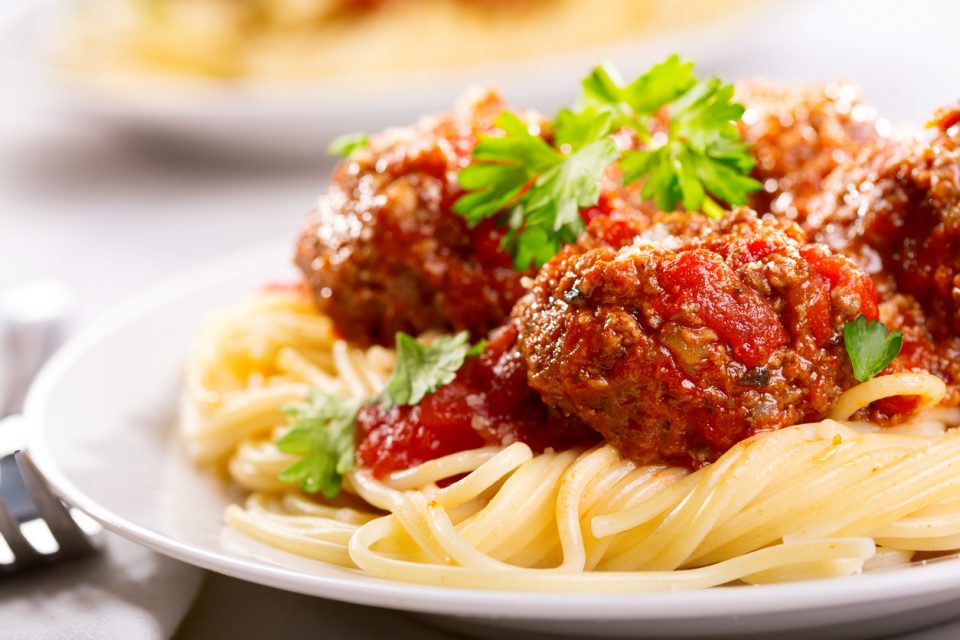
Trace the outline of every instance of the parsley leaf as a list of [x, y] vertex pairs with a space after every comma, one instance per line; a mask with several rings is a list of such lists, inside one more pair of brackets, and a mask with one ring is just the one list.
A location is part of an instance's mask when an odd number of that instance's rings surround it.
[[523, 191], [538, 173], [554, 165], [557, 161], [558, 153], [541, 138], [530, 133], [528, 126], [512, 113], [504, 112], [495, 120], [495, 124], [504, 134], [497, 136], [482, 136], [473, 151], [473, 163], [459, 173], [458, 180], [462, 188], [471, 191], [454, 202], [454, 211], [462, 215], [471, 224], [475, 224], [515, 204]]
[[284, 482], [298, 483], [303, 491], [310, 493], [321, 491], [328, 499], [338, 494], [342, 485], [342, 475], [354, 469], [356, 416], [363, 407], [379, 401], [384, 410], [399, 405], [414, 405], [444, 384], [451, 382], [467, 357], [479, 355], [486, 346], [486, 340], [470, 346], [467, 332], [436, 338], [428, 347], [405, 333], [399, 332], [396, 337], [397, 349], [397, 362], [392, 375], [383, 392], [364, 399], [346, 398], [317, 390], [310, 390], [305, 403], [280, 407], [291, 420], [291, 428], [275, 443], [280, 451], [304, 456], [280, 472], [279, 479]]
[[579, 112], [575, 112], [569, 109], [564, 109], [558, 112], [553, 124], [554, 132], [554, 142], [558, 149], [565, 152], [576, 151], [591, 142], [602, 139], [612, 133], [614, 125], [614, 114], [608, 111], [602, 111], [591, 107]]
[[441, 336], [434, 339], [430, 345], [425, 345], [403, 332], [396, 333], [396, 363], [392, 374], [380, 396], [381, 406], [386, 409], [399, 405], [416, 405], [427, 395], [453, 380], [467, 356], [473, 354], [477, 347], [470, 347], [468, 332], [465, 331], [452, 336]]
[[889, 331], [885, 325], [877, 320], [870, 321], [861, 313], [855, 320], [847, 323], [843, 330], [844, 343], [854, 371], [855, 378], [861, 382], [865, 382], [878, 374], [898, 355], [902, 347], [903, 337], [900, 331]]
[[[747, 145], [741, 140], [736, 124], [745, 109], [733, 101], [733, 86], [714, 78], [699, 81], [693, 71], [693, 64], [673, 55], [627, 84], [610, 65], [597, 67], [582, 81], [582, 94], [576, 106], [559, 111], [551, 124], [547, 138], [536, 135], [517, 116], [505, 111], [494, 123], [501, 133], [482, 136], [472, 155], [472, 163], [459, 173], [459, 182], [465, 192], [452, 207], [472, 225], [494, 216], [507, 230], [502, 247], [511, 253], [518, 271], [533, 265], [541, 266], [565, 243], [572, 242], [585, 227], [579, 211], [598, 202], [599, 184], [609, 166], [618, 161], [626, 184], [643, 180], [641, 196], [654, 202], [662, 211], [673, 211], [681, 202], [684, 208], [718, 218], [726, 205], [745, 204], [748, 194], [761, 186], [748, 175], [755, 164]], [[622, 129], [632, 130], [644, 148], [619, 151], [610, 135]], [[665, 135], [654, 135], [652, 127], [655, 118], [664, 119]]]
[[646, 125], [657, 111], [678, 98], [694, 86], [697, 81], [693, 71], [693, 62], [682, 62], [678, 55], [672, 55], [637, 78], [628, 85], [624, 85], [617, 71], [610, 64], [595, 68], [582, 82], [583, 95], [580, 102], [583, 107], [607, 110], [617, 115], [615, 126], [636, 128], [641, 125], [638, 131], [642, 139], [647, 139], [649, 132]]
[[335, 496], [341, 488], [342, 474], [351, 471], [354, 465], [354, 442], [355, 420], [363, 402], [357, 399], [345, 398], [312, 389], [305, 404], [282, 406], [282, 411], [292, 418], [292, 428], [276, 442], [276, 446], [283, 452], [295, 454], [305, 454], [303, 458], [282, 470], [278, 478], [284, 482], [298, 482], [303, 490], [310, 493], [321, 491], [328, 498]]
[[[585, 227], [579, 213], [581, 207], [595, 204], [599, 196], [599, 183], [607, 167], [616, 159], [618, 152], [613, 141], [605, 138], [607, 131], [603, 131], [600, 139], [578, 147], [575, 151], [565, 154], [549, 145], [543, 138], [532, 134], [526, 124], [513, 114], [505, 111], [494, 123], [504, 134], [483, 136], [473, 152], [473, 163], [461, 171], [458, 177], [461, 186], [469, 192], [454, 203], [454, 211], [462, 215], [472, 225], [505, 211], [509, 231], [504, 240], [504, 247], [514, 255], [514, 266], [519, 270], [525, 270], [532, 262], [539, 267], [559, 249], [560, 242], [572, 242]], [[575, 134], [578, 143], [583, 141], [582, 130]]]
[[649, 143], [654, 140], [648, 126], [654, 114], [661, 109], [668, 109], [667, 140], [644, 149], [625, 152], [620, 163], [624, 173], [624, 182], [628, 184], [646, 178], [641, 196], [654, 202], [661, 211], [673, 211], [680, 202], [687, 211], [700, 211], [712, 217], [719, 217], [724, 209], [713, 198], [718, 198], [730, 205], [745, 204], [747, 194], [762, 186], [748, 175], [755, 163], [746, 144], [742, 142], [736, 123], [744, 113], [744, 107], [732, 101], [734, 88], [716, 78], [696, 81], [691, 63], [684, 63], [676, 56], [672, 56], [624, 87], [610, 71], [599, 67], [584, 83], [584, 101], [595, 109], [604, 107], [616, 114], [618, 126], [632, 128], [641, 140]]
[[350, 156], [353, 152], [366, 147], [369, 143], [369, 136], [365, 133], [349, 133], [336, 138], [327, 146], [327, 152], [331, 155], [346, 157]]
[[[670, 111], [668, 142], [652, 152], [665, 157], [661, 162], [672, 168], [675, 174], [668, 188], [650, 195], [661, 209], [669, 211], [674, 209], [679, 200], [688, 211], [701, 211], [716, 218], [721, 209], [710, 196], [711, 194], [731, 205], [745, 204], [748, 193], [758, 190], [761, 185], [748, 175], [755, 163], [746, 144], [741, 141], [736, 124], [744, 112], [744, 106], [732, 102], [734, 87], [715, 78], [699, 82], [676, 101]], [[638, 176], [624, 176], [627, 181]]]

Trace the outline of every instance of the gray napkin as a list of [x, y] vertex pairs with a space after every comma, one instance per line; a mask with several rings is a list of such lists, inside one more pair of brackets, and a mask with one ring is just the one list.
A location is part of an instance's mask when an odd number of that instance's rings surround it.
[[172, 636], [194, 600], [204, 574], [201, 570], [162, 556], [112, 534], [107, 534], [103, 551], [80, 559], [0, 579], [0, 639], [58, 640], [63, 639], [80, 640], [110, 638], [134, 638], [146, 640], [166, 640]]

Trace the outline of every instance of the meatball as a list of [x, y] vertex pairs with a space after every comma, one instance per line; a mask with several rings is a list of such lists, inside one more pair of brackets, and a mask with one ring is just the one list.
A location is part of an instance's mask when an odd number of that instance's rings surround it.
[[620, 209], [596, 218], [587, 225], [585, 233], [578, 239], [579, 250], [601, 246], [617, 249], [633, 244], [642, 235], [641, 242], [649, 244], [668, 239], [674, 243], [680, 241], [689, 242], [709, 236], [715, 231], [717, 222], [699, 213], [682, 211], [648, 213], [634, 209]]
[[[488, 92], [473, 96], [447, 115], [423, 121], [418, 127], [391, 131], [375, 138], [368, 148], [358, 152], [336, 169], [330, 191], [321, 199], [298, 243], [296, 262], [305, 275], [321, 310], [331, 317], [339, 333], [357, 344], [391, 344], [397, 330], [417, 335], [430, 330], [445, 332], [466, 330], [478, 339], [505, 322], [516, 300], [523, 294], [521, 278], [534, 272], [515, 272], [511, 257], [500, 248], [505, 232], [489, 219], [472, 228], [451, 208], [462, 193], [455, 176], [468, 162], [479, 135], [494, 130], [494, 120], [506, 108], [496, 95]], [[598, 202], [580, 212], [584, 222], [629, 210], [635, 224], [646, 225], [654, 210], [640, 199], [640, 185], [623, 186], [619, 168], [610, 166], [601, 181]], [[548, 139], [552, 135], [538, 115], [530, 113], [520, 115]], [[612, 136], [621, 149], [639, 144], [634, 136], [624, 130]]]
[[826, 182], [824, 193], [813, 202], [807, 228], [811, 237], [853, 257], [877, 279], [882, 291], [907, 293], [917, 298], [934, 322], [950, 333], [960, 333], [960, 181], [960, 136], [944, 132], [932, 141], [908, 140], [886, 140], [865, 148], [853, 161], [835, 171]]
[[451, 113], [421, 122], [417, 127], [389, 131], [373, 139], [368, 148], [358, 151], [337, 167], [328, 193], [319, 202], [299, 240], [296, 257], [321, 310], [332, 318], [338, 331], [349, 340], [362, 344], [391, 344], [397, 330], [417, 335], [431, 329], [447, 332], [467, 330], [476, 338], [501, 325], [523, 290], [509, 256], [499, 249], [503, 233], [491, 220], [472, 229], [450, 208], [460, 194], [455, 175], [467, 162], [478, 135], [489, 130], [505, 106], [494, 93], [482, 93], [462, 103]]
[[906, 337], [913, 337], [909, 360], [943, 377], [952, 387], [947, 401], [954, 405], [960, 398], [960, 366], [955, 363], [960, 349], [960, 130], [960, 107], [954, 106], [940, 110], [933, 121], [942, 128], [933, 140], [880, 140], [862, 150], [854, 160], [839, 168], [825, 181], [825, 192], [812, 201], [806, 227], [810, 237], [852, 257], [873, 276], [882, 297], [890, 300], [890, 326], [904, 330]]
[[821, 181], [838, 165], [850, 159], [864, 144], [878, 137], [875, 111], [860, 100], [856, 88], [849, 84], [836, 83], [788, 88], [760, 81], [738, 84], [735, 96], [748, 108], [740, 122], [741, 135], [750, 144], [757, 163], [753, 175], [764, 187], [751, 197], [751, 206], [762, 213], [770, 212], [802, 222], [806, 218], [809, 199], [820, 191]]
[[744, 208], [692, 239], [647, 232], [619, 250], [591, 240], [564, 248], [535, 278], [531, 290], [513, 310], [520, 329], [519, 346], [527, 364], [529, 382], [548, 405], [581, 418], [628, 457], [640, 463], [663, 462], [698, 467], [713, 460], [734, 444], [755, 433], [823, 417], [841, 392], [856, 383], [840, 337], [844, 325], [862, 313], [872, 319], [878, 315], [872, 280], [851, 261], [820, 245], [806, 245], [802, 231], [789, 221], [758, 217]]

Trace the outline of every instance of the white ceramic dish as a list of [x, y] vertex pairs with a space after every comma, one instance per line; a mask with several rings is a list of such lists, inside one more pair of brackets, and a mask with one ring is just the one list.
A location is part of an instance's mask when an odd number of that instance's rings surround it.
[[383, 127], [410, 124], [426, 113], [447, 110], [471, 85], [498, 86], [514, 104], [547, 109], [570, 102], [576, 91], [576, 79], [601, 60], [614, 60], [625, 74], [637, 73], [673, 51], [698, 61], [707, 72], [729, 43], [740, 41], [757, 12], [770, 10], [762, 4], [733, 13], [715, 24], [678, 29], [639, 41], [588, 49], [574, 53], [443, 71], [429, 70], [371, 76], [320, 79], [289, 86], [258, 86], [236, 81], [185, 81], [107, 77], [79, 79], [59, 71], [50, 59], [51, 29], [68, 0], [22, 0], [27, 8], [5, 19], [0, 11], [0, 82], [17, 88], [14, 97], [30, 108], [45, 108], [148, 143], [195, 155], [240, 155], [260, 160], [323, 158], [327, 142], [344, 132], [379, 130]]
[[504, 629], [523, 630], [525, 639], [537, 632], [596, 637], [675, 636], [733, 636], [777, 632], [778, 639], [818, 629], [824, 639], [832, 633], [869, 637], [934, 623], [957, 615], [956, 602], [960, 597], [960, 560], [948, 560], [849, 578], [768, 586], [719, 588], [706, 591], [651, 594], [559, 594], [483, 591], [421, 586], [386, 581], [271, 549], [225, 528], [221, 514], [230, 497], [219, 481], [195, 468], [181, 452], [176, 438], [175, 413], [182, 364], [202, 316], [243, 299], [263, 282], [290, 274], [288, 240], [246, 251], [188, 273], [147, 292], [90, 327], [63, 349], [42, 372], [28, 398], [26, 415], [31, 427], [28, 451], [60, 496], [119, 534], [181, 560], [225, 574], [274, 587], [344, 601], [443, 616], [443, 625], [504, 637]]

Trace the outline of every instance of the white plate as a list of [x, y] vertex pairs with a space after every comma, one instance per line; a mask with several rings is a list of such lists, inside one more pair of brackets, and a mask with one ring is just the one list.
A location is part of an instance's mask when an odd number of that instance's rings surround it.
[[263, 159], [323, 158], [327, 142], [344, 132], [379, 130], [388, 126], [411, 124], [424, 114], [446, 110], [472, 85], [497, 86], [513, 104], [546, 109], [571, 102], [577, 90], [577, 79], [602, 59], [616, 62], [625, 74], [638, 73], [667, 54], [679, 52], [709, 69], [709, 62], [721, 57], [730, 44], [742, 40], [759, 12], [770, 11], [762, 4], [737, 11], [713, 24], [673, 29], [663, 34], [629, 42], [567, 54], [447, 70], [426, 70], [370, 76], [319, 79], [285, 87], [256, 85], [239, 81], [187, 81], [107, 77], [81, 80], [61, 72], [49, 61], [53, 27], [67, 0], [20, 0], [30, 7], [5, 20], [0, 9], [0, 73], [0, 86], [16, 87], [13, 97], [29, 108], [44, 107], [153, 144], [195, 154], [240, 155]]
[[290, 248], [287, 240], [244, 252], [190, 272], [149, 291], [88, 328], [61, 351], [42, 372], [28, 398], [26, 416], [30, 424], [29, 451], [41, 471], [63, 498], [121, 535], [191, 564], [268, 586], [345, 601], [424, 613], [471, 618], [451, 623], [472, 629], [502, 627], [590, 636], [733, 635], [827, 627], [848, 634], [851, 622], [860, 636], [932, 624], [957, 614], [955, 599], [960, 598], [960, 560], [949, 560], [848, 578], [766, 586], [716, 588], [708, 591], [649, 594], [551, 594], [500, 592], [423, 586], [387, 581], [274, 550], [225, 528], [221, 515], [230, 498], [221, 482], [193, 467], [181, 451], [176, 438], [175, 413], [182, 364], [198, 324], [207, 313], [240, 301], [267, 280], [288, 276]]

